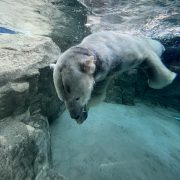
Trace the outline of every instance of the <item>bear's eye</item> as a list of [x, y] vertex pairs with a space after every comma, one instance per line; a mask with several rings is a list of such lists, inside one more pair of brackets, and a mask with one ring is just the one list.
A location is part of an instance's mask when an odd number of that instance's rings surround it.
[[79, 97], [77, 97], [76, 100], [77, 101], [81, 98]]
[[66, 91], [69, 93], [71, 93], [71, 90], [69, 85], [66, 85]]

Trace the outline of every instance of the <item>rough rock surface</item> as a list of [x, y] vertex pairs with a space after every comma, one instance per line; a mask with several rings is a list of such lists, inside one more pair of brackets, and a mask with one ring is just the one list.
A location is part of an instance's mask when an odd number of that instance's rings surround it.
[[20, 33], [34, 35], [41, 35], [50, 36], [60, 47], [63, 50], [75, 43], [79, 42], [88, 32], [87, 28], [84, 25], [87, 19], [86, 15], [87, 11], [77, 0], [37, 0], [39, 1], [30, 0], [26, 1], [22, 0], [8, 1], [10, 0], [4, 0], [0, 2], [0, 27], [5, 27]]
[[[100, 31], [105, 30], [112, 30], [125, 33], [129, 33], [137, 35], [142, 35], [160, 40], [166, 47], [180, 47], [180, 28], [179, 24], [180, 10], [180, 4], [179, 0], [171, 1], [164, 1], [160, 0], [158, 1], [146, 0], [148, 1], [139, 0], [130, 2], [128, 1], [100, 0], [80, 0], [84, 6], [88, 8], [91, 13], [87, 19], [87, 25], [92, 32]], [[180, 79], [176, 79], [173, 84], [161, 90], [154, 90], [149, 88], [147, 84], [147, 79], [145, 74], [140, 70], [135, 72], [134, 70], [122, 75], [113, 80], [109, 88], [107, 95], [106, 101], [111, 102], [127, 104], [134, 104], [136, 98], [147, 101], [151, 101], [155, 104], [160, 104], [164, 106], [169, 106], [174, 108], [180, 111], [180, 106], [178, 102], [180, 99]], [[169, 67], [173, 70], [176, 69], [176, 72], [180, 73], [180, 62], [176, 59], [179, 64], [174, 64], [174, 67]]]
[[80, 126], [74, 121], [70, 117], [66, 110], [51, 126], [52, 138], [52, 154], [55, 168], [60, 171], [70, 180], [179, 180], [180, 174], [180, 140], [180, 124], [178, 121], [179, 113], [170, 109], [157, 107], [149, 104], [139, 103], [134, 106], [129, 107], [122, 105], [107, 103], [103, 103], [90, 109], [88, 119]]
[[[49, 169], [51, 166], [51, 154], [50, 139], [48, 119], [54, 118], [63, 108], [57, 98], [54, 88], [53, 89], [52, 73], [49, 67], [49, 63], [55, 62], [60, 54], [60, 50], [50, 38], [44, 37], [36, 37], [20, 35], [0, 35], [0, 179], [5, 180], [9, 180], [13, 179], [17, 180], [24, 179], [42, 179], [41, 176], [45, 179], [50, 179], [54, 171]], [[60, 176], [54, 173], [53, 177], [57, 176], [60, 180]]]
[[49, 68], [49, 64], [56, 61], [61, 51], [49, 38], [37, 36], [50, 36], [63, 51], [68, 47], [80, 41], [89, 31], [84, 25], [86, 21], [86, 16], [87, 10], [77, 0], [40, 0], [36, 1], [32, 0], [26, 1], [20, 0], [12, 1], [4, 0], [0, 2], [0, 31], [5, 28], [20, 35], [4, 35], [0, 34], [0, 179], [4, 180], [17, 179], [17, 180], [24, 179], [62, 179], [62, 176], [60, 176], [51, 169], [52, 165], [51, 158], [51, 149], [49, 129], [49, 125], [64, 108], [57, 97], [54, 88], [52, 77], [52, 73]]
[[[51, 33], [51, 28], [52, 30], [51, 24], [52, 26], [51, 21], [53, 14], [57, 12], [56, 8], [47, 0], [38, 0], [40, 1], [28, 0], [29, 1], [19, 0], [14, 1], [2, 0], [4, 1], [0, 1], [0, 20], [1, 18], [0, 26], [4, 26], [13, 29], [13, 30], [27, 34], [47, 35], [47, 34]], [[46, 11], [43, 10], [46, 9]]]

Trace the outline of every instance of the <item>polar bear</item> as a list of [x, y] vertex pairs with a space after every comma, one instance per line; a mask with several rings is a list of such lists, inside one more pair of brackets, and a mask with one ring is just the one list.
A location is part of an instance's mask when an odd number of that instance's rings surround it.
[[164, 66], [160, 59], [161, 56], [164, 50], [164, 46], [158, 41], [146, 38], [140, 37], [109, 31], [102, 32], [97, 32], [86, 37], [80, 44], [70, 48], [60, 56], [56, 64], [51, 64], [50, 67], [54, 69], [53, 74], [53, 78], [56, 91], [60, 100], [64, 101], [66, 107], [70, 114], [71, 118], [75, 119], [78, 123], [82, 123], [87, 117], [89, 107], [98, 101], [103, 100], [105, 96], [106, 90], [108, 83], [113, 77], [122, 73], [138, 67], [141, 65], [147, 73], [148, 83], [151, 88], [158, 89], [162, 88], [170, 84], [176, 78], [176, 73], [172, 72]]

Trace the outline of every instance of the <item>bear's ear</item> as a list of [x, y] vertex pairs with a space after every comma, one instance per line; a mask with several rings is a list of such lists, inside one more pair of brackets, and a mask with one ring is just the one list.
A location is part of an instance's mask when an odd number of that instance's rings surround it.
[[89, 57], [82, 62], [81, 61], [81, 65], [79, 66], [81, 66], [81, 70], [86, 73], [89, 74], [93, 74], [95, 71], [95, 66], [96, 68], [95, 64], [96, 60], [95, 61], [94, 56], [91, 56]]
[[49, 66], [51, 70], [54, 70], [55, 66], [55, 64], [50, 64]]

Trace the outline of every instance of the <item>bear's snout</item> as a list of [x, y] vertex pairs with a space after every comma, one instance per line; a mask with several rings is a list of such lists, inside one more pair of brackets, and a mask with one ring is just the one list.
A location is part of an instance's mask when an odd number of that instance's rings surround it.
[[84, 107], [83, 107], [79, 109], [74, 108], [73, 110], [73, 108], [69, 109], [69, 112], [72, 119], [75, 119], [78, 124], [82, 124], [87, 118], [88, 117], [88, 113], [85, 105]]
[[78, 111], [76, 109], [72, 109], [70, 110], [69, 111], [70, 115], [72, 119], [79, 119], [82, 112], [82, 110]]
[[88, 112], [87, 111], [83, 111], [81, 115], [77, 120], [76, 118], [76, 122], [79, 124], [81, 124], [87, 119], [88, 115]]

